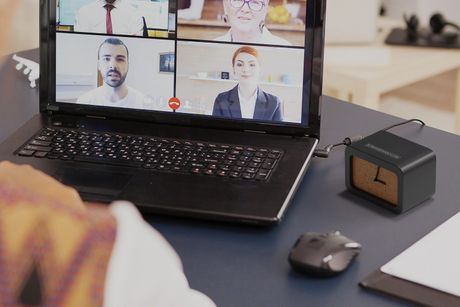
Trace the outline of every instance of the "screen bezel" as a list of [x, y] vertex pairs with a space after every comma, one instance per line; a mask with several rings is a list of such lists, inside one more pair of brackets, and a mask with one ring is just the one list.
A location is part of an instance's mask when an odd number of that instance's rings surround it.
[[40, 112], [53, 112], [78, 115], [141, 121], [222, 129], [258, 131], [266, 133], [302, 136], [309, 136], [319, 138], [321, 117], [320, 108], [322, 90], [323, 70], [324, 37], [325, 11], [325, 0], [308, 0], [313, 3], [307, 6], [306, 38], [311, 37], [312, 45], [310, 50], [311, 54], [311, 62], [304, 65], [304, 70], [310, 68], [311, 72], [304, 71], [304, 75], [308, 73], [312, 74], [310, 80], [304, 80], [303, 89], [303, 95], [309, 95], [310, 101], [308, 119], [308, 126], [299, 124], [284, 122], [257, 122], [250, 120], [216, 118], [207, 115], [177, 114], [170, 112], [152, 111], [91, 106], [56, 102], [56, 95], [56, 0], [45, 0], [40, 3], [40, 60], [41, 66], [40, 89]]

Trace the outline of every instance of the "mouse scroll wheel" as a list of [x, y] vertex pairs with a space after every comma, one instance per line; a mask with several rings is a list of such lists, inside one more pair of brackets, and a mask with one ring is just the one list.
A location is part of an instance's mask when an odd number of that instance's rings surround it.
[[345, 244], [344, 243], [344, 247], [352, 249], [360, 249], [361, 247], [362, 246], [358, 243], [354, 242], [350, 242]]

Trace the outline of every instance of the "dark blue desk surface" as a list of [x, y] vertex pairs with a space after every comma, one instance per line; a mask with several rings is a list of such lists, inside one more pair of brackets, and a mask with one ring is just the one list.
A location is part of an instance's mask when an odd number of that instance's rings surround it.
[[[437, 157], [437, 191], [433, 199], [403, 215], [397, 216], [373, 205], [346, 192], [344, 177], [344, 160], [343, 149], [337, 150], [328, 160], [314, 159], [282, 223], [274, 228], [257, 228], [238, 225], [222, 224], [165, 217], [146, 216], [146, 219], [162, 233], [176, 249], [183, 261], [186, 274], [192, 286], [208, 295], [220, 306], [290, 306], [390, 306], [405, 305], [400, 301], [363, 290], [357, 285], [359, 281], [460, 210], [460, 165], [458, 158], [460, 151], [460, 137], [427, 127], [421, 129], [416, 123], [393, 131], [398, 134], [435, 150]], [[363, 247], [362, 253], [348, 271], [336, 278], [328, 279], [317, 279], [299, 275], [291, 270], [287, 260], [289, 250], [299, 235], [307, 231], [327, 231], [338, 230], [361, 243]], [[384, 114], [325, 97], [322, 109], [323, 115], [321, 146], [340, 140], [345, 136], [366, 135], [400, 120]], [[0, 102], [1, 118], [0, 141], [38, 111], [38, 91], [27, 87], [28, 82], [10, 67], [12, 63], [8, 62], [0, 73]]]

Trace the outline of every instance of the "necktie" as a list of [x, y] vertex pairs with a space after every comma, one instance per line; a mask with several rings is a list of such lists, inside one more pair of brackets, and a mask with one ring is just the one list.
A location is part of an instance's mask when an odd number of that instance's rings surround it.
[[115, 7], [111, 4], [108, 4], [104, 5], [104, 7], [106, 10], [106, 33], [109, 34], [113, 34], [112, 22], [111, 15], [111, 10]]

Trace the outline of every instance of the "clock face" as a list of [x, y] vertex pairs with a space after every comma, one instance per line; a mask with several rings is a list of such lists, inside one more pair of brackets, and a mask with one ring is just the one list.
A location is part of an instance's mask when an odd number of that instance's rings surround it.
[[396, 207], [398, 204], [398, 176], [393, 172], [361, 158], [352, 155], [351, 160], [351, 182], [354, 187], [368, 193], [385, 201]]

